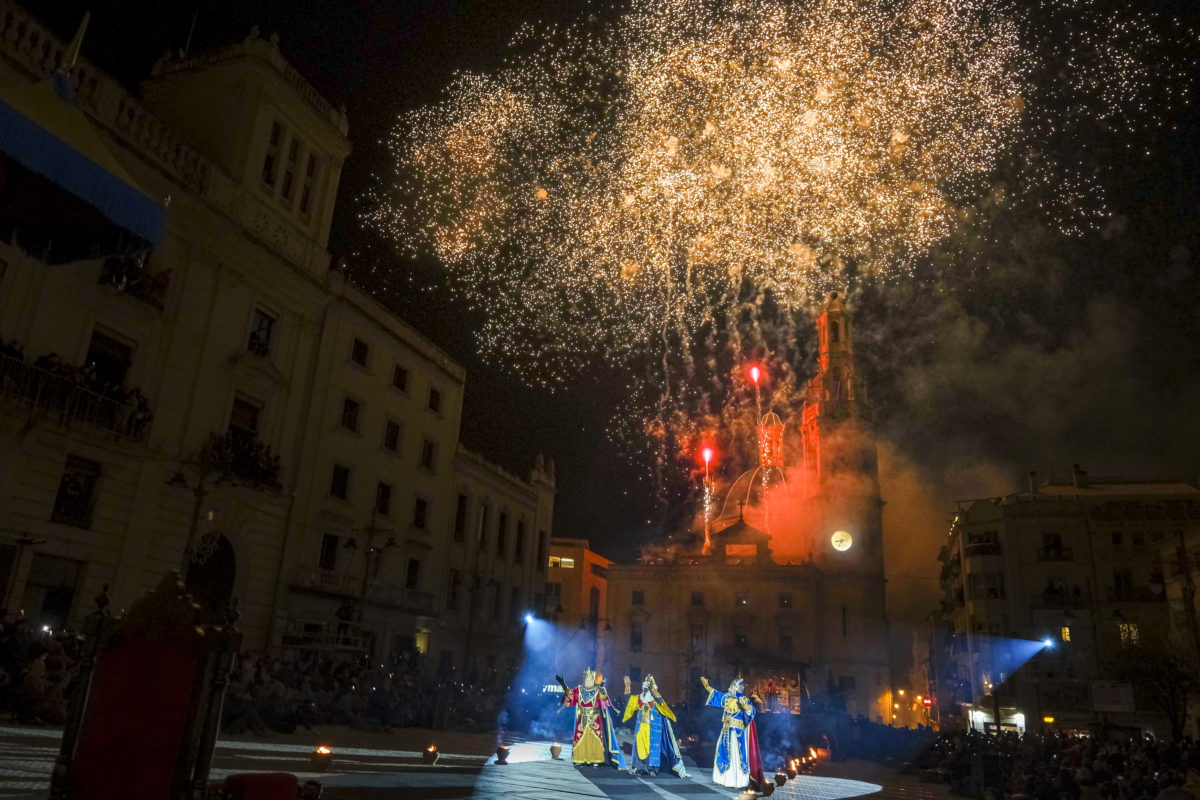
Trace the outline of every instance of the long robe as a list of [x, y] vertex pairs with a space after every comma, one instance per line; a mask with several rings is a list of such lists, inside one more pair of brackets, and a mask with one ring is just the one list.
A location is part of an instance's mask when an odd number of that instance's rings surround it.
[[684, 779], [687, 775], [672, 725], [677, 719], [662, 697], [646, 700], [640, 695], [632, 695], [628, 698], [622, 722], [627, 722], [636, 714], [633, 758], [631, 767], [633, 771], [644, 770], [656, 774], [665, 756], [675, 774]]
[[722, 708], [722, 728], [716, 746], [712, 778], [715, 784], [732, 788], [741, 788], [751, 784], [752, 779], [761, 785], [763, 777], [754, 722], [756, 711], [753, 703], [747, 701], [744, 708], [739, 701], [745, 699], [744, 695], [731, 696], [711, 688], [705, 705]]
[[559, 709], [573, 706], [576, 710], [572, 756], [573, 764], [609, 764], [620, 769], [627, 769], [616, 735], [610, 714], [612, 704], [605, 690], [600, 685], [589, 689], [583, 686], [576, 686], [565, 696]]

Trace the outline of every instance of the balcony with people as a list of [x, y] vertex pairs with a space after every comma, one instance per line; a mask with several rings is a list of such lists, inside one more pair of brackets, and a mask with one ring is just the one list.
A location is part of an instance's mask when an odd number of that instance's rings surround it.
[[125, 387], [124, 374], [127, 363], [114, 370], [114, 362], [98, 350], [97, 337], [93, 337], [93, 345], [83, 366], [72, 365], [56, 353], [44, 354], [29, 364], [21, 345], [15, 341], [0, 344], [0, 396], [9, 402], [26, 408], [33, 413], [43, 412], [64, 425], [77, 422], [103, 429], [120, 438], [137, 441], [145, 438], [153, 418], [150, 402], [138, 387]]
[[99, 284], [112, 287], [118, 291], [162, 311], [172, 275], [170, 268], [160, 270], [152, 274], [145, 266], [145, 253], [134, 256], [114, 256], [104, 260], [99, 279]]

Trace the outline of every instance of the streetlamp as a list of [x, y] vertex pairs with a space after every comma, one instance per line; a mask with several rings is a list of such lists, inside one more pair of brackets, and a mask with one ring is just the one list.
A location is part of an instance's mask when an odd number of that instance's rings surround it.
[[[356, 624], [361, 627], [366, 603], [370, 579], [373, 573], [377, 574], [384, 549], [392, 549], [398, 546], [393, 531], [386, 529], [378, 529], [373, 518], [370, 525], [360, 530], [366, 534], [367, 541], [357, 614]], [[359, 546], [356, 540], [352, 535], [342, 547], [348, 550], [357, 551]], [[377, 536], [388, 535], [387, 539], [381, 547], [376, 547], [374, 543]]]

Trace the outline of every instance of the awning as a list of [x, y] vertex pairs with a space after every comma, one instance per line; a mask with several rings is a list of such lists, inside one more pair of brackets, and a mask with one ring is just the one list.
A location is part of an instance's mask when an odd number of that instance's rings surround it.
[[[124, 255], [151, 248], [162, 240], [165, 206], [151, 197], [121, 165], [85, 114], [74, 103], [67, 75], [57, 72], [52, 78], [24, 87], [0, 90], [0, 151], [8, 160], [0, 171], [0, 224], [15, 231], [22, 249], [43, 251], [34, 255], [49, 256], [52, 264], [80, 258]], [[68, 194], [82, 203], [59, 204], [45, 193]]]

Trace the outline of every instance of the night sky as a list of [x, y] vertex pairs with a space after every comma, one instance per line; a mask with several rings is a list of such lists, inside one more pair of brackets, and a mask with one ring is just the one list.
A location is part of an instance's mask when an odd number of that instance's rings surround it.
[[[1200, 470], [1200, 378], [1200, 271], [1199, 116], [1194, 105], [1172, 119], [1177, 129], [1138, 143], [1151, 151], [1148, 157], [1131, 156], [1115, 145], [1095, 151], [1114, 162], [1113, 220], [1101, 232], [1066, 240], [1018, 209], [995, 212], [986, 236], [963, 236], [931, 256], [912, 281], [865, 291], [856, 297], [858, 354], [879, 413], [884, 440], [884, 489], [890, 512], [889, 570], [900, 581], [928, 573], [954, 499], [1018, 490], [1028, 469], [1065, 476], [1078, 461], [1093, 474], [1170, 473], [1194, 479]], [[133, 88], [165, 51], [183, 48], [194, 18], [193, 52], [241, 39], [256, 24], [264, 37], [278, 31], [283, 53], [324, 96], [347, 107], [355, 152], [345, 164], [330, 249], [392, 307], [468, 367], [463, 435], [466, 445], [523, 474], [538, 448], [558, 458], [557, 536], [586, 537], [606, 556], [627, 557], [652, 529], [645, 522], [656, 514], [652, 488], [604, 432], [622, 385], [609, 377], [590, 377], [554, 396], [525, 389], [499, 366], [482, 365], [472, 354], [473, 316], [449, 299], [436, 266], [397, 257], [357, 223], [362, 193], [388, 166], [382, 140], [401, 112], [436, 99], [456, 69], [488, 69], [502, 62], [509, 37], [523, 21], [575, 20], [586, 6], [576, 0], [389, 3], [373, 0], [337, 4], [292, 2], [157, 2], [129, 0], [104, 8], [79, 0], [61, 0], [34, 13], [68, 41], [85, 9], [93, 13], [83, 55]], [[1152, 6], [1180, 13], [1193, 30], [1200, 27], [1194, 3], [1180, 1]], [[1171, 57], [1196, 61], [1195, 48], [1181, 46]], [[970, 269], [955, 266], [963, 249], [974, 255]]]

